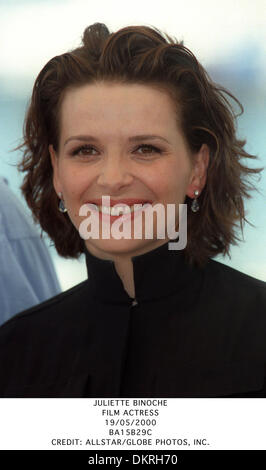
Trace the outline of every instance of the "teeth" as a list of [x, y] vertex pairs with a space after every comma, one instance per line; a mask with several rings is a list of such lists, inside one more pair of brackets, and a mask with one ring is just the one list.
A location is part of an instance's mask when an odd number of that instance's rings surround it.
[[[114, 208], [116, 207], [110, 207], [110, 211], [111, 215], [116, 216], [120, 215], [121, 214], [128, 213], [130, 212], [130, 208], [118, 206], [118, 207]], [[109, 207], [108, 210], [109, 212]]]
[[134, 212], [134, 205], [132, 206], [119, 206], [115, 207], [101, 206], [97, 206], [99, 212], [100, 210], [102, 213], [114, 216], [118, 216], [121, 214], [127, 214], [131, 212]]

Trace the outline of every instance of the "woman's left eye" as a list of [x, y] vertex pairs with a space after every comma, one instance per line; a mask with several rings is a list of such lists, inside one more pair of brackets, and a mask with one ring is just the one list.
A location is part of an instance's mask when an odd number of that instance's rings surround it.
[[138, 146], [136, 150], [140, 150], [138, 149], [143, 148], [149, 151], [143, 153], [144, 155], [148, 154], [146, 155], [153, 153], [162, 153], [162, 151], [158, 148], [152, 145], [145, 144], [141, 144], [143, 145]]

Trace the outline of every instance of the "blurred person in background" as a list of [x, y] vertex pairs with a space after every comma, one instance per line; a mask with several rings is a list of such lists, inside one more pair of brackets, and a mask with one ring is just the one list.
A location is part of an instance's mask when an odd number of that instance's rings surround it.
[[0, 324], [4, 323], [14, 315], [60, 293], [61, 289], [57, 278], [49, 252], [44, 242], [41, 238], [29, 215], [24, 208], [22, 204], [16, 196], [8, 186], [8, 182], [6, 178], [0, 178]]

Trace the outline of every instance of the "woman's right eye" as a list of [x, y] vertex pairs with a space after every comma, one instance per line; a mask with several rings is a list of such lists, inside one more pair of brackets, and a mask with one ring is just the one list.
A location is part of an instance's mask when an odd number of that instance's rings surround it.
[[[91, 150], [95, 150], [94, 147], [87, 145], [82, 145], [84, 146], [80, 146], [72, 151], [71, 154], [72, 156], [77, 155], [92, 155], [89, 153], [87, 153]], [[83, 153], [80, 153], [81, 152]]]

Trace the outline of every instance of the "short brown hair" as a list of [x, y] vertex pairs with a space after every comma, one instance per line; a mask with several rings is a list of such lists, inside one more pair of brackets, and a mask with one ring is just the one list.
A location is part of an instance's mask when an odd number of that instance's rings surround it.
[[[78, 232], [67, 215], [58, 211], [58, 198], [55, 192], [52, 179], [53, 173], [48, 147], [51, 143], [56, 151], [59, 145], [60, 127], [60, 109], [64, 94], [69, 88], [102, 81], [156, 86], [168, 92], [176, 104], [179, 115], [181, 110], [181, 128], [191, 151], [198, 151], [203, 143], [207, 144], [210, 150], [210, 159], [206, 184], [199, 198], [200, 210], [196, 214], [188, 210], [188, 240], [185, 252], [189, 262], [203, 265], [207, 259], [220, 253], [230, 255], [230, 246], [240, 240], [236, 233], [239, 224], [243, 233], [243, 220], [246, 221], [243, 201], [244, 197], [250, 198], [249, 191], [256, 188], [246, 179], [252, 174], [261, 172], [262, 168], [252, 169], [240, 162], [242, 158], [258, 158], [244, 151], [245, 140], [237, 140], [235, 122], [236, 117], [229, 99], [234, 100], [239, 106], [242, 114], [244, 108], [231, 93], [214, 83], [192, 53], [180, 42], [154, 27], [142, 26], [131, 26], [123, 28], [111, 34], [105, 24], [96, 23], [84, 29], [82, 46], [51, 59], [42, 69], [35, 82], [30, 103], [25, 117], [23, 143], [15, 149], [24, 148], [23, 158], [18, 165], [20, 171], [26, 172], [21, 189], [35, 219], [54, 242], [57, 251], [61, 256], [77, 258], [84, 251], [85, 245]], [[185, 202], [190, 207], [192, 201], [187, 196]]]

